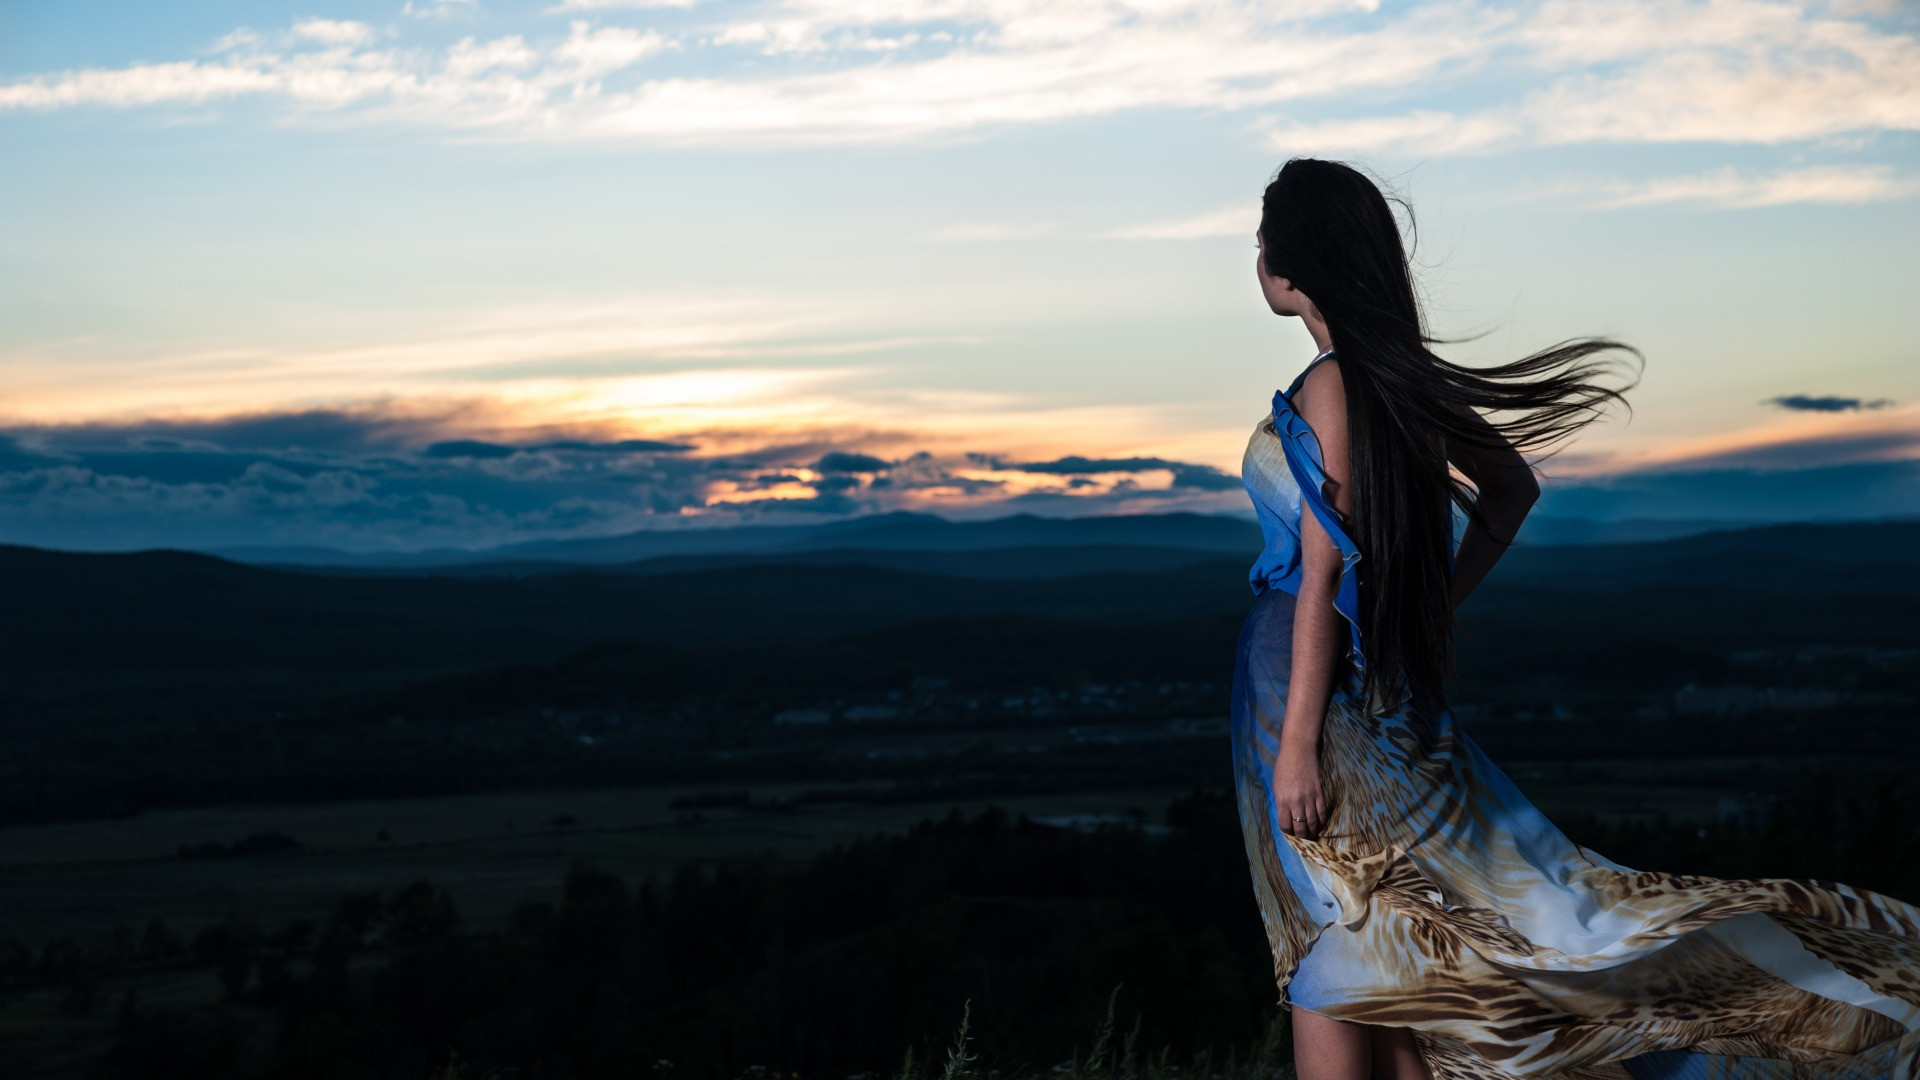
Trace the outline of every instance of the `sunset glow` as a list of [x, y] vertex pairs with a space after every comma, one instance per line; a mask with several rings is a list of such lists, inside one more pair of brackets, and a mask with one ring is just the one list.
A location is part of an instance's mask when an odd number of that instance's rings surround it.
[[0, 538], [124, 546], [198, 534], [181, 523], [205, 512], [212, 534], [387, 547], [675, 526], [688, 520], [923, 510], [959, 515], [1246, 511], [1235, 480], [1247, 433], [1315, 348], [1299, 324], [1266, 312], [1251, 271], [1261, 188], [1290, 155], [1355, 160], [1413, 200], [1415, 260], [1435, 328], [1452, 360], [1492, 364], [1579, 334], [1611, 334], [1647, 353], [1631, 416], [1603, 420], [1553, 459], [1548, 489], [1652, 471], [1891, 469], [1894, 480], [1859, 481], [1860, 515], [1918, 512], [1920, 403], [1910, 237], [1919, 233], [1920, 34], [1899, 5], [1653, 0], [1497, 5], [1015, 3], [850, 6], [819, 2], [512, 5], [483, 1], [304, 8], [214, 3], [95, 20], [50, 5], [12, 14], [0, 60], [6, 289], [0, 330]]

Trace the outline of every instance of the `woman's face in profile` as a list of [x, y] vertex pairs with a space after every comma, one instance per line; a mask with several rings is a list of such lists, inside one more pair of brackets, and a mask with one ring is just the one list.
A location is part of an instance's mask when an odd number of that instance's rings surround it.
[[1265, 263], [1263, 239], [1256, 230], [1256, 273], [1261, 288], [1271, 310], [1277, 315], [1297, 317], [1303, 315], [1309, 303], [1304, 294], [1294, 288], [1288, 279], [1270, 276]]

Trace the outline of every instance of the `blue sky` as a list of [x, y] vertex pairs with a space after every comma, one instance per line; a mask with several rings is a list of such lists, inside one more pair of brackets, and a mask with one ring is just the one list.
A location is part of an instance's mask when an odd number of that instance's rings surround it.
[[1549, 503], [1596, 516], [1866, 516], [1920, 512], [1920, 321], [1913, 241], [1920, 236], [1920, 20], [1911, 4], [1661, 0], [1547, 4], [971, 0], [900, 3], [397, 2], [135, 5], [0, 2], [0, 525], [0, 540], [91, 548], [272, 542], [401, 549], [913, 508], [962, 516], [1244, 509], [1234, 473], [1250, 427], [1314, 350], [1302, 326], [1265, 311], [1252, 271], [1260, 189], [1289, 155], [1332, 156], [1364, 165], [1414, 202], [1417, 264], [1437, 331], [1487, 334], [1447, 355], [1487, 363], [1581, 334], [1614, 334], [1648, 354], [1632, 415], [1603, 422], [1549, 462]]

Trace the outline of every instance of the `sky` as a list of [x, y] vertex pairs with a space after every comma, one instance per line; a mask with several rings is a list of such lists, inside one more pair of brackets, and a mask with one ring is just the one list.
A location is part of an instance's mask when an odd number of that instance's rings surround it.
[[1353, 162], [1413, 206], [1410, 247], [1430, 322], [1450, 360], [1490, 364], [1586, 334], [1631, 342], [1647, 359], [1629, 403], [1545, 461], [1544, 513], [1776, 521], [1920, 514], [1920, 6], [1895, 1], [1607, 0], [1535, 3], [1170, 0], [540, 0], [409, 0], [151, 4], [0, 1], [0, 541], [92, 550], [309, 544], [376, 552], [921, 509], [952, 517], [1248, 510], [1237, 469], [1250, 430], [1316, 349], [1302, 324], [1267, 310], [1253, 274], [1260, 193], [1290, 156]]

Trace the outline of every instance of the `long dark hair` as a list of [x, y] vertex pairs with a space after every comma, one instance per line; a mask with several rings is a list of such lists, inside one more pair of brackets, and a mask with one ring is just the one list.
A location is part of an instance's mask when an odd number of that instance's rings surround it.
[[[1366, 660], [1361, 699], [1370, 701], [1390, 688], [1437, 694], [1453, 668], [1453, 612], [1449, 586], [1450, 501], [1488, 532], [1473, 489], [1450, 473], [1447, 442], [1494, 447], [1494, 433], [1522, 453], [1556, 443], [1598, 418], [1607, 401], [1626, 403], [1621, 390], [1594, 381], [1614, 365], [1594, 355], [1621, 349], [1645, 360], [1637, 348], [1604, 338], [1572, 339], [1509, 363], [1470, 369], [1437, 356], [1428, 346], [1466, 340], [1430, 337], [1399, 228], [1381, 187], [1348, 163], [1296, 157], [1286, 162], [1264, 192], [1260, 231], [1268, 274], [1288, 279], [1309, 298], [1327, 323], [1344, 384], [1353, 488], [1352, 537], [1359, 548], [1360, 630]], [[1491, 433], [1462, 416], [1453, 406], [1490, 411]], [[1412, 231], [1412, 208], [1404, 198], [1391, 198], [1406, 211]]]

